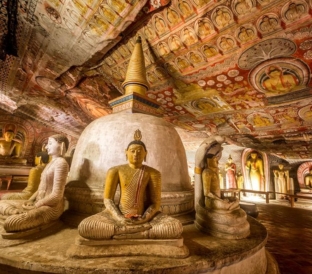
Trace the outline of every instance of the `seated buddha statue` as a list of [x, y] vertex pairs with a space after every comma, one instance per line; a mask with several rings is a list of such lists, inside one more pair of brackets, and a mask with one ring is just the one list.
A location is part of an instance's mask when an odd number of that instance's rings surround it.
[[[175, 239], [180, 238], [183, 228], [179, 220], [175, 219], [160, 212], [161, 196], [161, 176], [160, 172], [153, 168], [143, 164], [143, 160], [146, 158], [147, 152], [145, 144], [141, 140], [141, 132], [136, 130], [134, 136], [134, 141], [130, 142], [125, 152], [128, 164], [121, 165], [112, 167], [107, 171], [104, 194], [104, 200], [105, 210], [89, 217], [85, 219], [79, 224], [78, 229], [79, 234], [84, 238], [91, 240], [126, 239]], [[115, 204], [114, 198], [118, 185], [120, 188], [120, 199], [118, 204]]]
[[21, 143], [16, 140], [14, 140], [15, 136], [15, 134], [13, 130], [8, 130], [4, 132], [3, 136], [4, 137], [0, 139], [0, 160], [6, 164], [10, 164], [14, 163], [19, 164], [26, 164], [26, 159], [21, 159], [20, 156], [21, 158], [22, 143]]
[[66, 136], [57, 134], [49, 137], [46, 147], [48, 153], [51, 157], [51, 161], [46, 166], [41, 175], [40, 183], [37, 191], [27, 200], [0, 200], [0, 218], [4, 220], [3, 225], [4, 228], [7, 233], [15, 233], [28, 231], [32, 229], [37, 228], [57, 220], [63, 212], [64, 208], [64, 191], [69, 168], [67, 162], [63, 157], [63, 155], [67, 150], [69, 142]]
[[229, 239], [239, 239], [247, 237], [250, 232], [250, 227], [248, 222], [246, 213], [240, 208], [238, 199], [234, 197], [221, 198], [221, 193], [219, 179], [219, 173], [218, 162], [221, 157], [222, 150], [221, 143], [211, 138], [208, 143], [203, 143], [196, 153], [195, 166], [195, 172], [198, 176], [195, 176], [195, 184], [197, 183], [200, 187], [195, 190], [196, 204], [196, 215], [195, 226], [201, 231], [209, 233], [213, 236]]
[[42, 173], [44, 169], [49, 161], [49, 155], [47, 154], [42, 154], [44, 155], [36, 156], [37, 165], [36, 166], [31, 168], [29, 172], [26, 188], [19, 192], [5, 193], [7, 194], [2, 195], [1, 200], [26, 200], [30, 198], [37, 190], [40, 182], [41, 176]]

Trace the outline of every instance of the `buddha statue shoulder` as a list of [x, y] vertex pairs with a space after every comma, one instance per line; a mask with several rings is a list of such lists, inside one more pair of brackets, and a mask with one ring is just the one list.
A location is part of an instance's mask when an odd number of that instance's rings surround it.
[[[141, 140], [141, 133], [138, 129], [134, 135], [134, 141], [130, 142], [125, 152], [129, 164], [120, 165], [110, 168], [107, 173], [106, 178], [104, 194], [104, 200], [105, 210], [89, 217], [83, 220], [78, 227], [78, 232], [83, 238], [96, 240], [121, 239], [125, 239], [129, 238], [136, 239], [172, 239], [181, 237], [183, 229], [182, 224], [177, 220], [160, 212], [161, 196], [161, 175], [159, 171], [153, 168], [143, 164], [147, 154], [146, 146]], [[114, 199], [118, 185], [120, 188], [120, 200], [118, 204], [115, 204]]]
[[49, 161], [49, 155], [45, 152], [46, 153], [39, 156], [38, 157], [39, 153], [37, 154], [36, 159], [37, 164], [36, 166], [31, 168], [29, 172], [26, 189], [25, 187], [21, 192], [6, 193], [1, 196], [1, 200], [26, 200], [30, 198], [37, 190], [39, 186], [41, 177], [41, 175], [44, 169]]
[[50, 137], [46, 146], [48, 154], [51, 156], [52, 160], [47, 164], [42, 173], [40, 179], [40, 183], [37, 191], [27, 200], [0, 200], [0, 218], [5, 219], [3, 226], [6, 232], [19, 232], [32, 229], [51, 222], [57, 220], [63, 212], [64, 208], [64, 191], [69, 169], [67, 161], [63, 157], [63, 155], [67, 150], [69, 142], [66, 136], [57, 134]]

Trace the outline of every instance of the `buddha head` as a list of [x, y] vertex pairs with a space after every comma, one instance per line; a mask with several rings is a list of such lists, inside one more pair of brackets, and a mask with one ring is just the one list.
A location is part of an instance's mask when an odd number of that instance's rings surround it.
[[15, 133], [11, 130], [7, 130], [4, 134], [4, 138], [6, 142], [10, 142], [14, 139], [15, 135]]
[[284, 166], [283, 164], [279, 164], [278, 166], [280, 170], [283, 170]]
[[232, 159], [231, 155], [229, 155], [228, 162], [228, 163], [232, 163]]
[[282, 72], [281, 69], [276, 66], [270, 66], [267, 71], [267, 75], [268, 74], [270, 78], [274, 77], [278, 77], [281, 76]]
[[258, 153], [256, 152], [251, 152], [250, 156], [251, 156], [252, 159], [257, 159], [258, 155]]
[[47, 146], [46, 144], [47, 153], [52, 156], [63, 156], [67, 150], [69, 145], [69, 141], [66, 136], [60, 134], [56, 134], [49, 137], [48, 142]]
[[213, 167], [218, 167], [218, 162], [220, 159], [222, 155], [222, 151], [224, 149], [222, 148], [220, 143], [214, 141], [208, 149], [206, 153], [206, 157], [208, 166]]
[[145, 144], [141, 141], [142, 136], [140, 130], [136, 130], [134, 134], [134, 140], [129, 143], [126, 150], [125, 149], [126, 158], [130, 164], [135, 165], [141, 165], [146, 159], [147, 152]]

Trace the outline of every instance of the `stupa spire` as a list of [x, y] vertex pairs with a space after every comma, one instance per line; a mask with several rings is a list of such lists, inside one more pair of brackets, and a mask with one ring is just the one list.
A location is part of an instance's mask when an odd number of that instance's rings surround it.
[[147, 96], [147, 92], [149, 88], [149, 84], [146, 78], [146, 73], [144, 57], [141, 38], [140, 35], [137, 39], [133, 52], [130, 59], [126, 74], [125, 81], [121, 84], [125, 91], [125, 94], [113, 100], [109, 101], [109, 103], [113, 110], [113, 113], [124, 112], [137, 113], [141, 113], [158, 116], [162, 116], [163, 110], [159, 108], [162, 103], [155, 101]]
[[146, 73], [144, 57], [142, 45], [142, 41], [140, 36], [138, 36], [133, 52], [130, 59], [126, 74], [126, 78], [124, 82], [123, 81], [122, 86], [125, 90], [125, 94], [128, 95], [126, 94], [138, 93], [142, 95], [145, 95], [147, 90], [148, 90], [149, 86], [148, 82], [146, 78]]

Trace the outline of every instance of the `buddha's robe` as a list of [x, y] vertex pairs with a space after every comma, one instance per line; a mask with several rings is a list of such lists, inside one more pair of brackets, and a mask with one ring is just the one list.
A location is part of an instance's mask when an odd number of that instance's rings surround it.
[[[64, 208], [64, 192], [69, 166], [65, 159], [61, 157], [57, 157], [48, 164], [42, 173], [39, 188], [28, 201], [34, 201], [34, 208], [29, 210], [23, 208], [23, 204], [28, 200], [10, 200], [0, 201], [0, 214], [2, 218], [6, 218], [4, 224], [4, 229], [8, 232], [16, 232], [31, 229], [58, 219], [63, 212]], [[23, 213], [18, 214], [14, 214], [15, 209]]]
[[[107, 174], [104, 197], [105, 210], [99, 213], [85, 219], [78, 225], [78, 231], [81, 236], [88, 239], [134, 238], [167, 239], [180, 237], [183, 229], [182, 224], [177, 220], [158, 211], [160, 207], [161, 179], [160, 172], [144, 164], [140, 169], [135, 169], [126, 164], [126, 165], [117, 166], [110, 169]], [[148, 221], [136, 223], [131, 221], [131, 217], [138, 215], [143, 217], [152, 216]], [[118, 206], [113, 203], [115, 192], [119, 184], [121, 193], [120, 201]]]

